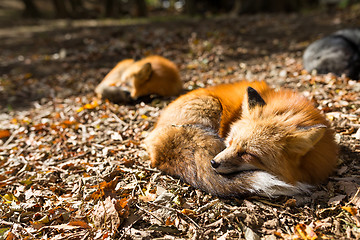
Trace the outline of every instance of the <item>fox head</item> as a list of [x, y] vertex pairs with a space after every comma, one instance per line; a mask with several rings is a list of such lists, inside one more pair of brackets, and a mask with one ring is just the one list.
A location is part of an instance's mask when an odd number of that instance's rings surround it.
[[145, 63], [139, 67], [135, 66], [133, 68], [129, 68], [128, 70], [123, 73], [122, 78], [122, 82], [121, 80], [124, 89], [128, 89], [130, 93], [131, 97], [136, 98], [137, 96], [137, 89], [141, 88], [142, 85], [150, 79], [153, 70], [152, 69], [151, 63]]
[[269, 105], [265, 101], [255, 89], [248, 87], [242, 106], [242, 113], [241, 118], [232, 125], [230, 132], [226, 140], [226, 148], [210, 162], [215, 171], [222, 174], [228, 174], [243, 171], [265, 171], [276, 175], [289, 182], [293, 181], [292, 176], [296, 175], [296, 170], [300, 168], [301, 158], [311, 150], [324, 135], [326, 128], [324, 124], [317, 123], [309, 126], [309, 121], [302, 121], [309, 118], [305, 112], [297, 112], [289, 108], [281, 108], [282, 104], [275, 105], [269, 101]]

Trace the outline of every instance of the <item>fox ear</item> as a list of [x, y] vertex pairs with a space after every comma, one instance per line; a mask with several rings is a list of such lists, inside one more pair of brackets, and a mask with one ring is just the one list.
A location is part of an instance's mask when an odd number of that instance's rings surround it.
[[260, 95], [254, 88], [250, 87], [248, 87], [247, 90], [247, 96], [248, 108], [251, 109], [255, 107], [256, 106], [262, 106], [266, 105], [265, 101], [263, 99]]
[[291, 134], [289, 141], [289, 145], [292, 151], [299, 154], [302, 156], [306, 154], [310, 149], [314, 147], [318, 142], [323, 137], [326, 130], [327, 126], [323, 124], [316, 124], [316, 125], [305, 127], [298, 127], [295, 132], [296, 133]]
[[145, 63], [141, 68], [139, 72], [137, 73], [138, 79], [139, 80], [143, 82], [145, 82], [149, 79], [152, 72], [152, 68], [151, 63]]
[[250, 87], [248, 87], [244, 98], [243, 105], [242, 107], [244, 112], [247, 113], [252, 109], [257, 106], [265, 106], [266, 104], [266, 103], [262, 97], [260, 95], [254, 88]]

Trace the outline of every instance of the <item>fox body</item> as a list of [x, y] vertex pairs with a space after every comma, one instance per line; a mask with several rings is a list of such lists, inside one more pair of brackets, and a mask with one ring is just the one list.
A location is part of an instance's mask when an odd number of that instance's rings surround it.
[[99, 97], [106, 98], [115, 102], [128, 102], [139, 97], [155, 94], [162, 96], [172, 96], [180, 94], [182, 87], [182, 80], [181, 82], [179, 71], [175, 64], [169, 60], [160, 56], [150, 56], [138, 61], [130, 59], [126, 59], [120, 62], [108, 73], [100, 84], [96, 87], [95, 91]]
[[152, 166], [158, 168], [166, 173], [179, 177], [193, 186], [218, 196], [225, 197], [240, 196], [246, 194], [257, 194], [270, 196], [281, 195], [291, 195], [307, 191], [311, 185], [325, 180], [333, 170], [337, 161], [337, 147], [333, 137], [333, 133], [326, 120], [312, 104], [303, 97], [289, 90], [282, 90], [276, 91], [270, 88], [263, 82], [252, 82], [243, 81], [231, 84], [225, 84], [207, 88], [195, 90], [180, 97], [169, 105], [162, 113], [154, 129], [144, 141], [149, 154]]

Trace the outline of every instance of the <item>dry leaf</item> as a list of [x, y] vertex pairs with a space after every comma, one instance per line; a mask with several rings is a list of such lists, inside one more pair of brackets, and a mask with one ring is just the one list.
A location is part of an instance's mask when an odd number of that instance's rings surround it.
[[95, 226], [99, 228], [105, 228], [112, 232], [118, 231], [117, 230], [121, 223], [121, 220], [117, 211], [114, 203], [113, 200], [117, 201], [116, 200], [111, 198], [112, 197], [108, 197], [103, 201], [99, 201], [97, 205], [95, 206], [91, 215], [92, 215], [92, 219]]
[[334, 197], [329, 199], [328, 204], [331, 205], [335, 205], [340, 204], [340, 202], [347, 196], [345, 195], [338, 195]]
[[356, 207], [352, 207], [345, 206], [341, 207], [342, 209], [348, 212], [353, 216], [355, 216], [357, 213], [357, 208]]
[[105, 196], [114, 195], [115, 195], [115, 188], [118, 181], [116, 180], [118, 179], [114, 179], [109, 182], [104, 181], [97, 185], [91, 187], [96, 188], [97, 186], [98, 190], [91, 194], [90, 198], [95, 200], [101, 198]]
[[18, 238], [15, 236], [16, 235], [11, 232], [9, 232], [6, 237], [5, 240], [14, 240]]
[[145, 194], [147, 195], [139, 196], [139, 199], [145, 202], [155, 201], [154, 200], [156, 199], [157, 195], [158, 194], [153, 194], [148, 192], [148, 193]]
[[77, 108], [77, 112], [80, 112], [86, 109], [93, 109], [97, 107], [98, 106], [99, 106], [98, 102], [96, 101], [94, 101], [88, 104], [83, 105], [83, 106], [78, 109]]
[[85, 229], [91, 229], [91, 228], [86, 222], [82, 221], [70, 221], [68, 224], [71, 226], [77, 226], [81, 227]]
[[0, 139], [3, 138], [5, 138], [10, 137], [11, 134], [9, 130], [0, 130]]
[[188, 209], [184, 209], [180, 212], [182, 213], [186, 215], [187, 215], [191, 216], [196, 214], [196, 212], [192, 210]]
[[166, 220], [165, 225], [170, 226], [171, 225], [175, 225], [175, 220], [171, 220], [171, 219], [169, 216]]
[[295, 228], [296, 230], [296, 231], [302, 239], [317, 239], [318, 237], [317, 235], [311, 227], [307, 225], [303, 224], [297, 224]]

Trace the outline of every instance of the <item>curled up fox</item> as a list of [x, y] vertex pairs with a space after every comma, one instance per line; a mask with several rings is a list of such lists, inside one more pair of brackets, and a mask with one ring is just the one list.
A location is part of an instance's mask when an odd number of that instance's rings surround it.
[[179, 71], [176, 65], [171, 61], [163, 57], [155, 55], [152, 55], [135, 62], [133, 59], [126, 59], [121, 61], [110, 71], [96, 88], [95, 91], [99, 98], [103, 98], [118, 103], [129, 103], [141, 97], [153, 94], [161, 96], [174, 96], [180, 94], [182, 87], [182, 80], [181, 82]]
[[326, 120], [310, 101], [295, 92], [288, 90], [275, 90], [268, 87], [265, 82], [255, 82], [241, 81], [231, 84], [226, 84], [195, 90], [181, 96], [166, 107], [160, 116], [153, 131], [145, 138], [145, 145], [149, 154], [152, 167], [156, 167], [166, 173], [180, 178], [195, 187], [221, 197], [237, 197], [249, 194], [257, 194], [267, 196], [292, 195], [309, 191], [311, 185], [319, 183], [327, 178], [336, 167], [338, 147], [334, 140], [334, 133]]

